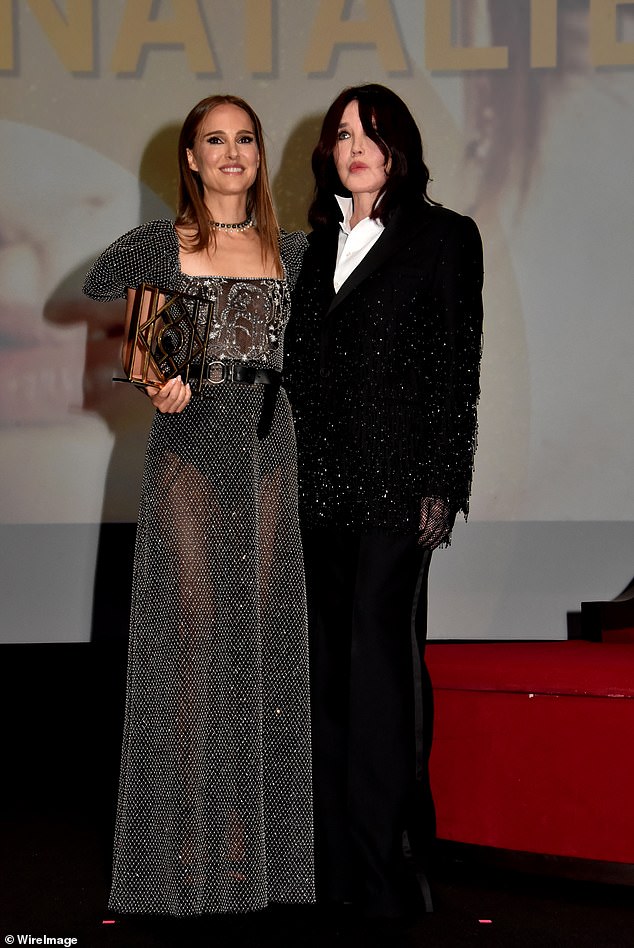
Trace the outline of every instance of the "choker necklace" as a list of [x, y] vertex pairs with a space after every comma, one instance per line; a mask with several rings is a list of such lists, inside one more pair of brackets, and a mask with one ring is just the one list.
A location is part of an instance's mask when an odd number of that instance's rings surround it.
[[227, 223], [210, 220], [209, 224], [214, 228], [227, 230], [242, 231], [254, 226], [253, 218], [250, 216], [240, 223]]

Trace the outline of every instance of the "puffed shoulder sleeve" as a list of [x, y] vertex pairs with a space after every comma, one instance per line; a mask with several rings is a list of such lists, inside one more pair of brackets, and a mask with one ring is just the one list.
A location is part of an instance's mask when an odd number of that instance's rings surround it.
[[178, 242], [173, 223], [169, 220], [156, 220], [137, 227], [118, 238], [95, 260], [84, 281], [83, 292], [92, 299], [103, 301], [124, 297], [128, 288], [137, 286], [144, 282], [161, 287], [168, 287], [178, 266]]
[[308, 241], [306, 235], [303, 231], [287, 232], [283, 230], [280, 233], [280, 254], [286, 271], [289, 288], [293, 289], [297, 280], [301, 267], [304, 254], [308, 246]]

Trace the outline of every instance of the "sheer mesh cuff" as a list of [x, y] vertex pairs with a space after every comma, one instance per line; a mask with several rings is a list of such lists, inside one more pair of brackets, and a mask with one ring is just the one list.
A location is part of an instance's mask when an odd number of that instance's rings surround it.
[[418, 543], [426, 549], [432, 550], [444, 543], [448, 543], [455, 518], [455, 513], [450, 507], [446, 500], [436, 497], [425, 497], [421, 500]]

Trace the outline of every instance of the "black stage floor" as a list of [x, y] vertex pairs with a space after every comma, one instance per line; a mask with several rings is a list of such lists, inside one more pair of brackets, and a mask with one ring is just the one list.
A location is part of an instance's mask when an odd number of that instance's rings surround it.
[[403, 933], [379, 931], [374, 924], [364, 925], [351, 919], [338, 924], [323, 923], [313, 910], [280, 909], [241, 919], [206, 919], [197, 924], [146, 919], [114, 919], [107, 909], [109, 845], [105, 828], [67, 814], [64, 818], [20, 819], [2, 827], [2, 924], [0, 938], [30, 934], [35, 937], [76, 938], [78, 948], [194, 948], [198, 946], [242, 948], [327, 948], [331, 946], [407, 946], [413, 948], [457, 948], [461, 946], [486, 946], [490, 948], [520, 948], [538, 946], [550, 948], [630, 948], [634, 943], [634, 892], [631, 888], [541, 878], [445, 862], [433, 882], [435, 911], [412, 924]]
[[311, 909], [280, 909], [241, 919], [207, 919], [196, 924], [147, 919], [113, 919], [107, 909], [114, 794], [116, 787], [124, 666], [123, 650], [82, 645], [3, 646], [0, 685], [2, 699], [4, 804], [0, 811], [2, 839], [0, 851], [0, 944], [38, 944], [25, 938], [77, 939], [76, 948], [226, 948], [320, 948], [381, 945], [385, 948], [454, 948], [479, 945], [489, 948], [634, 948], [634, 887], [565, 880], [488, 867], [441, 851], [431, 882], [436, 910], [399, 933], [349, 919], [326, 923]]

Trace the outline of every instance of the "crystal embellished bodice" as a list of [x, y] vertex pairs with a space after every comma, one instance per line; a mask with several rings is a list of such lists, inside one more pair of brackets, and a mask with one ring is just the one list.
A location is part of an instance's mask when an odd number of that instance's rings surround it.
[[183, 275], [181, 289], [188, 294], [212, 300], [214, 304], [209, 329], [206, 356], [208, 360], [235, 359], [247, 361], [265, 362], [272, 368], [281, 370], [283, 354], [283, 333], [288, 317], [286, 281], [274, 278], [234, 278], [213, 276], [197, 277]]

